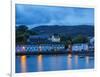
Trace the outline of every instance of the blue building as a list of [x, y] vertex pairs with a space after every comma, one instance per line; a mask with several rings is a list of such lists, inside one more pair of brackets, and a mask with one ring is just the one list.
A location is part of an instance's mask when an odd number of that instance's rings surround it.
[[33, 52], [38, 51], [57, 51], [65, 49], [65, 45], [62, 43], [60, 43], [60, 37], [53, 36], [51, 37], [48, 35], [33, 35], [35, 36], [30, 36], [28, 40], [28, 44], [26, 45], [18, 45], [16, 46], [16, 50], [17, 52], [22, 51], [35, 51]]
[[37, 45], [39, 44], [27, 45], [18, 45], [17, 44], [16, 49], [17, 52], [24, 51], [28, 51], [30, 52], [35, 51], [33, 52], [38, 51], [56, 51], [63, 50], [65, 48], [64, 44], [58, 43], [53, 44], [55, 43], [53, 43], [49, 44], [51, 43], [47, 44], [43, 44]]

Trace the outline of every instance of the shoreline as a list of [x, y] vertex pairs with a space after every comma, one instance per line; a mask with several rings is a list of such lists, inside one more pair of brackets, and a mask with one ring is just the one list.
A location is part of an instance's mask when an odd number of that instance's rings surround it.
[[90, 56], [94, 56], [94, 51], [76, 51], [78, 52], [74, 51], [72, 52], [66, 51], [68, 52], [64, 51], [50, 51], [42, 52], [44, 51], [40, 52], [16, 52], [16, 56], [31, 55], [55, 55], [66, 54], [79, 55]]

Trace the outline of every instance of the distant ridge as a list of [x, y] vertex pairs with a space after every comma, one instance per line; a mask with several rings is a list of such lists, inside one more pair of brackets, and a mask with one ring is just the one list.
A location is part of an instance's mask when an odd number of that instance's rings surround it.
[[94, 26], [92, 25], [82, 25], [72, 26], [68, 26], [62, 25], [64, 26], [56, 25], [40, 25], [42, 26], [35, 27], [31, 29], [33, 31], [38, 33], [39, 34], [48, 34], [46, 35], [58, 34], [66, 36], [75, 36], [79, 35], [88, 36], [94, 36]]

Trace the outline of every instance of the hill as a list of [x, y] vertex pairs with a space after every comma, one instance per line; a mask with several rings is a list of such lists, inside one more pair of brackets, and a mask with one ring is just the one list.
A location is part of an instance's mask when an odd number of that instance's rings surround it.
[[45, 34], [49, 35], [56, 34], [67, 36], [75, 36], [79, 35], [88, 36], [94, 36], [94, 26], [90, 25], [84, 25], [70, 26], [66, 26], [52, 25], [45, 25], [43, 26], [42, 24], [41, 26], [35, 27], [30, 30], [33, 31], [39, 34]]

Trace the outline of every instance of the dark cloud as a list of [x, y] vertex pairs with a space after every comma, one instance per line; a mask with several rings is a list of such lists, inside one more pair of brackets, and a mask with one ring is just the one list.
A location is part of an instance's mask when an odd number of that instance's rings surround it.
[[34, 27], [34, 25], [46, 24], [50, 25], [48, 24], [56, 24], [69, 25], [88, 24], [94, 24], [94, 9], [92, 8], [81, 8], [65, 7], [49, 6], [32, 5], [18, 4], [16, 6], [16, 25], [19, 24], [23, 24], [30, 25]]

